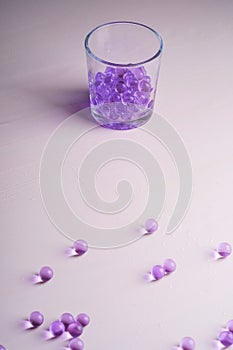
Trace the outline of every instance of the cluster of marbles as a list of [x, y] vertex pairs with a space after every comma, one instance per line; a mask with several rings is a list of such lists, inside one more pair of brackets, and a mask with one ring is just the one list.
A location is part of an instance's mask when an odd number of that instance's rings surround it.
[[128, 68], [118, 67], [117, 68], [107, 66], [104, 72], [97, 72], [93, 79], [91, 72], [89, 72], [89, 83], [90, 99], [92, 107], [96, 107], [96, 111], [102, 116], [107, 119], [114, 120], [120, 120], [124, 121], [136, 119], [140, 116], [140, 113], [146, 109], [153, 110], [154, 101], [151, 97], [152, 93], [151, 79], [148, 75], [144, 66]]
[[[49, 328], [49, 332], [52, 338], [57, 338], [66, 332], [69, 340], [69, 344], [68, 347], [72, 350], [83, 350], [84, 346], [83, 341], [78, 338], [82, 335], [84, 327], [90, 324], [90, 317], [85, 313], [81, 313], [74, 317], [71, 313], [65, 312], [60, 316], [59, 320], [54, 321], [50, 324]], [[28, 321], [30, 322], [31, 328], [37, 328], [43, 324], [44, 320], [44, 316], [41, 312], [37, 311], [33, 311], [30, 315]]]
[[152, 280], [155, 281], [156, 281], [173, 272], [176, 270], [176, 264], [174, 260], [170, 258], [169, 258], [164, 261], [163, 265], [157, 265], [153, 266], [152, 270], [151, 271]]

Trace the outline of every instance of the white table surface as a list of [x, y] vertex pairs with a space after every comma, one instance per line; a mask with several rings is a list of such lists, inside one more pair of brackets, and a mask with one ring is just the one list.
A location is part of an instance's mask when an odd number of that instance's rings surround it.
[[[196, 349], [204, 350], [215, 349], [214, 341], [223, 325], [233, 317], [233, 287], [232, 278], [233, 256], [221, 262], [210, 259], [210, 252], [222, 241], [232, 242], [233, 154], [232, 120], [233, 96], [233, 2], [229, 0], [164, 1], [152, 0], [144, 1], [102, 0], [97, 1], [60, 0], [34, 1], [25, 0], [13, 1], [0, 1], [0, 85], [0, 210], [1, 222], [0, 343], [8, 349], [62, 349], [64, 344], [60, 339], [47, 342], [41, 339], [42, 329], [63, 312], [68, 311], [76, 314], [82, 311], [91, 314], [91, 323], [82, 336], [87, 350], [148, 349], [171, 350], [183, 336], [190, 335], [196, 339]], [[180, 226], [172, 235], [168, 235], [161, 229], [155, 234], [119, 249], [90, 249], [87, 255], [77, 259], [66, 258], [62, 252], [72, 244], [50, 221], [45, 211], [40, 194], [39, 179], [39, 167], [43, 149], [48, 139], [57, 126], [74, 113], [88, 105], [86, 62], [83, 43], [86, 33], [98, 24], [116, 20], [131, 20], [144, 23], [158, 30], [165, 42], [156, 105], [156, 112], [170, 122], [182, 137], [190, 156], [193, 170], [193, 195], [188, 213]], [[143, 279], [144, 273], [154, 265], [162, 262], [166, 257], [173, 257], [177, 263], [177, 272], [157, 283], [146, 283]], [[22, 331], [18, 323], [36, 309], [41, 310], [45, 316], [45, 326], [30, 332]], [[44, 265], [51, 265], [55, 272], [55, 278], [43, 286], [33, 286], [27, 278]], [[111, 199], [112, 191], [107, 189], [102, 195]], [[126, 133], [137, 136], [137, 130]], [[161, 220], [167, 221], [166, 210]], [[106, 134], [106, 130], [101, 128], [100, 133]], [[140, 199], [134, 198], [137, 207]], [[76, 238], [83, 237], [80, 231]]]

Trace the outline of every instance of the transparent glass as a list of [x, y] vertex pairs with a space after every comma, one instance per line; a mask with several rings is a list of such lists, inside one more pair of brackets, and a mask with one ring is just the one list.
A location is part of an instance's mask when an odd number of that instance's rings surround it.
[[87, 60], [89, 89], [91, 110], [94, 119], [102, 126], [114, 129], [126, 130], [138, 127], [145, 123], [150, 119], [154, 107], [160, 64], [163, 45], [162, 39], [158, 33], [149, 27], [139, 23], [122, 21], [103, 24], [92, 30], [85, 38], [85, 45]]

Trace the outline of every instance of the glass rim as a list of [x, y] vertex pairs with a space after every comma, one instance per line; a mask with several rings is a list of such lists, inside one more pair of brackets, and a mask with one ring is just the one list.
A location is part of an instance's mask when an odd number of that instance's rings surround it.
[[[104, 64], [106, 64], [110, 66], [119, 67], [125, 67], [125, 66], [129, 67], [133, 67], [145, 64], [149, 62], [154, 60], [156, 58], [161, 55], [163, 48], [163, 40], [159, 33], [150, 27], [141, 23], [130, 21], [112, 21], [114, 22], [109, 22], [99, 25], [90, 31], [86, 36], [84, 42], [84, 44], [87, 54], [94, 59]], [[89, 40], [92, 34], [102, 27], [105, 27], [111, 25], [115, 25], [117, 24], [130, 24], [138, 26], [143, 27], [153, 32], [159, 41], [159, 48], [152, 57], [151, 57], [147, 59], [136, 63], [122, 64], [118, 63], [110, 62], [99, 57], [94, 54], [91, 50], [89, 46]]]

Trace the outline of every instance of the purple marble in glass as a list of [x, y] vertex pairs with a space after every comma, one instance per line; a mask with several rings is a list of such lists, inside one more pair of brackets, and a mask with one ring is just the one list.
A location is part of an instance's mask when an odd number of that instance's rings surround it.
[[164, 269], [167, 274], [174, 272], [176, 269], [176, 264], [174, 260], [169, 258], [165, 260], [163, 265]]
[[140, 91], [144, 93], [150, 93], [152, 90], [150, 83], [144, 80], [141, 80], [139, 83], [139, 91]]
[[98, 72], [95, 77], [95, 81], [98, 81], [103, 82], [105, 79], [105, 75], [103, 73], [99, 72]]
[[76, 253], [81, 256], [81, 255], [85, 254], [88, 250], [88, 245], [86, 241], [82, 240], [78, 240], [74, 242], [73, 247]]
[[226, 242], [221, 242], [223, 243], [220, 243], [217, 249], [217, 251], [220, 256], [224, 258], [230, 255], [232, 251], [232, 248], [230, 244]]
[[2, 345], [0, 345], [0, 350], [6, 350], [6, 348]]
[[139, 80], [140, 80], [146, 75], [146, 71], [144, 67], [142, 65], [141, 67], [133, 68], [131, 70], [136, 78]]
[[148, 109], [153, 109], [154, 104], [154, 100], [151, 100], [148, 104]]
[[43, 324], [44, 320], [44, 317], [42, 313], [38, 311], [35, 311], [31, 313], [29, 317], [29, 320], [33, 327], [37, 327]]
[[60, 318], [60, 321], [64, 324], [65, 328], [66, 331], [68, 326], [68, 325], [75, 322], [75, 320], [72, 314], [70, 313], [63, 313]]
[[85, 313], [81, 313], [77, 316], [76, 320], [81, 323], [81, 324], [83, 327], [87, 326], [90, 322], [90, 317]]
[[51, 278], [52, 280], [53, 275], [53, 271], [51, 267], [47, 266], [45, 266], [41, 268], [39, 272], [39, 275], [42, 281], [42, 282], [46, 282], [50, 280]]
[[229, 331], [224, 331], [220, 333], [218, 338], [222, 345], [225, 345], [223, 346], [228, 347], [232, 345], [233, 343], [233, 333]]
[[165, 271], [163, 267], [164, 266], [159, 265], [155, 265], [152, 269], [152, 276], [156, 279], [154, 280], [158, 280], [164, 277], [165, 273]]
[[155, 232], [158, 228], [158, 223], [155, 219], [151, 218], [150, 218], [146, 220], [145, 224], [145, 228], [147, 232], [147, 233], [151, 233]]
[[121, 95], [119, 93], [115, 92], [113, 92], [109, 97], [109, 102], [121, 102]]
[[132, 94], [136, 91], [138, 91], [138, 80], [132, 76], [130, 76], [126, 79], [126, 83], [129, 88], [131, 88]]
[[136, 98], [136, 103], [140, 104], [138, 105], [146, 106], [148, 104], [149, 100], [149, 99], [145, 94], [145, 93], [138, 91], [136, 91], [134, 95]]
[[195, 348], [195, 342], [193, 338], [189, 337], [185, 337], [183, 338], [182, 339], [180, 345], [182, 350], [194, 350]]
[[81, 323], [77, 321], [76, 322], [69, 324], [69, 325], [67, 329], [67, 330], [73, 338], [79, 337], [82, 333], [83, 331], [83, 327]]
[[122, 97], [123, 101], [123, 102], [128, 103], [133, 103], [135, 102], [135, 98], [130, 92], [126, 91], [123, 95]]
[[120, 94], [125, 92], [127, 89], [127, 87], [124, 81], [120, 80], [119, 79], [116, 83], [115, 87], [116, 91], [116, 92], [120, 93]]
[[84, 344], [82, 340], [78, 338], [74, 338], [76, 339], [72, 339], [69, 343], [69, 348], [72, 350], [83, 350], [84, 348]]
[[54, 335], [52, 336], [57, 337], [63, 334], [65, 330], [65, 324], [64, 326], [63, 322], [59, 321], [55, 321], [51, 323], [50, 328], [50, 332]]

